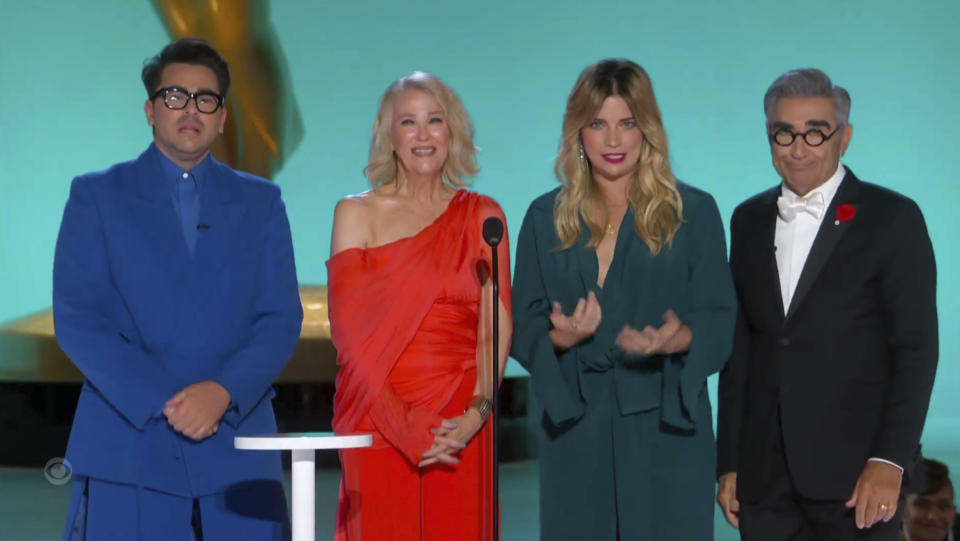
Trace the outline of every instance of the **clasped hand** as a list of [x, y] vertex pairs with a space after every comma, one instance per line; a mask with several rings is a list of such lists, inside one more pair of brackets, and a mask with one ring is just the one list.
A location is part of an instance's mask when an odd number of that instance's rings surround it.
[[435, 437], [433, 444], [423, 455], [423, 459], [417, 466], [423, 467], [438, 463], [450, 464], [452, 465], [460, 462], [456, 455], [462, 450], [482, 427], [484, 420], [478, 411], [473, 408], [468, 408], [464, 413], [451, 419], [444, 419], [440, 426], [431, 429]]
[[229, 404], [231, 398], [228, 391], [221, 385], [213, 381], [202, 381], [188, 386], [166, 402], [163, 414], [174, 429], [185, 436], [195, 440], [201, 440], [211, 436], [217, 432], [219, 423]]
[[648, 325], [641, 330], [636, 330], [628, 325], [623, 327], [616, 340], [616, 344], [629, 353], [637, 355], [671, 354], [688, 351], [692, 340], [692, 331], [678, 317], [672, 309], [668, 309], [663, 318], [665, 323], [658, 328]]

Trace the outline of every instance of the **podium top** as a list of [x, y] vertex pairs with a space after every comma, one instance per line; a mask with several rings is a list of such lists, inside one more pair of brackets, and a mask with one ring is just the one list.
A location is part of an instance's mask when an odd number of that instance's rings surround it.
[[301, 433], [283, 433], [266, 435], [246, 436], [238, 436], [234, 438], [234, 445], [236, 449], [255, 450], [335, 449], [371, 447], [372, 443], [372, 434], [335, 434], [331, 432], [303, 432]]

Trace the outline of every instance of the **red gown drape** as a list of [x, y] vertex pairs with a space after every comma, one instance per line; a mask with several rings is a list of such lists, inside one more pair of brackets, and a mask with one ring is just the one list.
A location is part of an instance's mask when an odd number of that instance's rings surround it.
[[[482, 276], [489, 271], [491, 254], [481, 235], [482, 222], [490, 215], [505, 219], [499, 206], [490, 198], [462, 190], [456, 193], [445, 212], [420, 233], [379, 247], [343, 250], [327, 262], [331, 331], [338, 358], [333, 427], [337, 433], [373, 432], [374, 448], [341, 451], [343, 473], [337, 519], [337, 541], [486, 540], [492, 537], [490, 518], [492, 466], [490, 422], [484, 427], [460, 454], [461, 462], [455, 466], [435, 465], [420, 469], [417, 464], [434, 439], [430, 429], [440, 425], [442, 419], [460, 416], [473, 394], [477, 373], [477, 342]], [[510, 311], [509, 250], [505, 238], [499, 247], [501, 300]]]

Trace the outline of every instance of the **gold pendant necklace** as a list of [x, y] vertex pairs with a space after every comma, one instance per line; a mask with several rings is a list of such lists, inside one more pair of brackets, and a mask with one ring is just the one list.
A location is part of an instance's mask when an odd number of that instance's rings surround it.
[[612, 224], [613, 223], [607, 223], [605, 230], [605, 232], [607, 236], [613, 235], [617, 232]]

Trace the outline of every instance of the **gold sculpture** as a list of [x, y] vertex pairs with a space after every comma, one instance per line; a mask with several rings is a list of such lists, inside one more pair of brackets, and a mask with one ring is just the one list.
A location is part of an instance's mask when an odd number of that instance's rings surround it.
[[268, 0], [150, 0], [172, 38], [197, 37], [206, 40], [224, 56], [230, 65], [232, 83], [226, 104], [228, 112], [224, 135], [218, 139], [213, 148], [214, 156], [234, 168], [272, 179], [302, 139], [303, 129], [301, 118], [290, 86], [290, 78], [278, 40], [270, 22]]
[[[57, 345], [54, 331], [52, 311], [48, 310], [22, 318], [0, 327], [0, 381], [46, 383], [83, 381], [82, 375]], [[331, 341], [328, 315], [327, 290], [325, 286], [300, 286], [304, 317], [300, 338], [293, 355], [277, 381], [281, 383], [332, 382], [336, 372], [336, 353]]]

